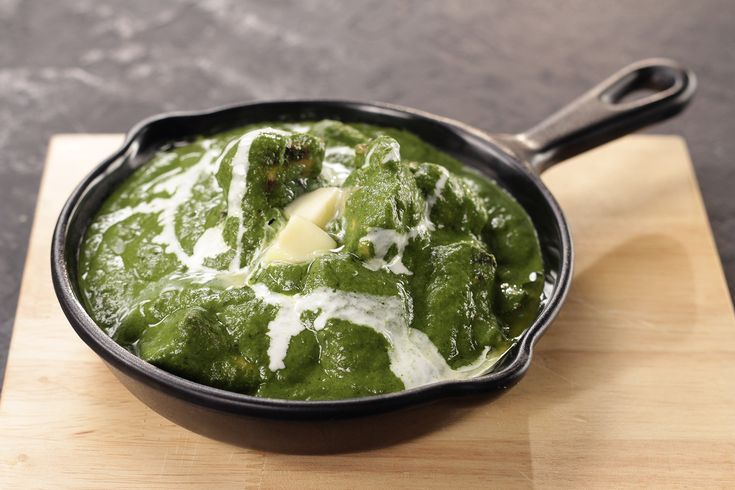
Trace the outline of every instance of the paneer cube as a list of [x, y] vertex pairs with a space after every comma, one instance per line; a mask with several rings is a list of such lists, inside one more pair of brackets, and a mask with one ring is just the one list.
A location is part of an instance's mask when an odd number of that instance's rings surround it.
[[307, 262], [319, 255], [327, 252], [337, 247], [336, 242], [324, 231], [320, 227], [297, 215], [290, 218], [285, 227], [281, 230], [263, 256], [263, 263], [280, 262], [295, 264]]
[[336, 215], [340, 202], [342, 194], [342, 190], [335, 187], [323, 187], [302, 195], [289, 204], [284, 210], [286, 216], [290, 218], [294, 216], [298, 216], [305, 219], [322, 228]]

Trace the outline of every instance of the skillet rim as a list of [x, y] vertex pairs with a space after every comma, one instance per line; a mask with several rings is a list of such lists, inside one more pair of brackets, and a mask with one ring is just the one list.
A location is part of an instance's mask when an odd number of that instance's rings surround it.
[[[381, 413], [457, 395], [499, 393], [516, 384], [527, 370], [532, 358], [534, 345], [557, 316], [570, 287], [573, 267], [573, 246], [568, 224], [559, 204], [528, 163], [515, 156], [489, 134], [465, 123], [416, 109], [387, 103], [332, 99], [280, 99], [275, 101], [239, 103], [198, 111], [178, 111], [163, 113], [142, 120], [128, 132], [120, 148], [92, 169], [74, 189], [63, 206], [54, 230], [51, 249], [51, 269], [53, 285], [62, 310], [79, 337], [104, 361], [123, 374], [166, 394], [197, 405], [230, 413], [275, 419], [306, 420], [347, 418]], [[442, 126], [464, 140], [473, 140], [491, 148], [497, 159], [521, 172], [534, 183], [553, 215], [556, 227], [560, 233], [560, 266], [554, 289], [533, 323], [522, 335], [514, 347], [506, 356], [511, 356], [504, 367], [476, 378], [444, 381], [397, 392], [365, 397], [320, 401], [297, 401], [256, 397], [220, 389], [194, 382], [170, 373], [144, 361], [113, 341], [88, 314], [76, 294], [67, 263], [71, 247], [76, 256], [79, 243], [67, 244], [72, 219], [78, 212], [80, 202], [89, 190], [101, 185], [110, 176], [106, 173], [118, 163], [130, 157], [131, 149], [152, 125], [185, 121], [192, 118], [224, 116], [228, 111], [276, 108], [286, 105], [337, 107], [359, 113], [371, 112], [386, 116], [417, 118]], [[132, 156], [140, 153], [141, 149], [136, 148]]]

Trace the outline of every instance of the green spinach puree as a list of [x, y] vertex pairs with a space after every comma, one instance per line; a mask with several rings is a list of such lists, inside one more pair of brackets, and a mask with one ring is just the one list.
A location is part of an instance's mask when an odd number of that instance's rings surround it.
[[85, 307], [97, 323], [118, 343], [153, 365], [185, 378], [219, 388], [262, 397], [308, 400], [351, 398], [393, 392], [443, 380], [474, 377], [487, 372], [537, 316], [543, 284], [543, 266], [537, 236], [529, 218], [519, 204], [493, 182], [463, 167], [460, 163], [411, 134], [397, 129], [325, 120], [320, 122], [249, 126], [165, 148], [129, 177], [106, 201], [88, 228], [80, 253], [80, 286]]

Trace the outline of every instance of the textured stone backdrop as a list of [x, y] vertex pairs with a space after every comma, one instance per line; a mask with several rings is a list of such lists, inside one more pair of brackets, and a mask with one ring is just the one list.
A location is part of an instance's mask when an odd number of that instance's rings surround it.
[[700, 77], [700, 93], [686, 115], [653, 131], [683, 134], [689, 143], [732, 292], [735, 281], [735, 199], [731, 198], [735, 177], [735, 89], [735, 2], [727, 0], [509, 1], [273, 1], [251, 2], [221, 0], [201, 1], [0, 0], [0, 380], [2, 375], [37, 188], [48, 138], [56, 132], [124, 132], [140, 119], [162, 111], [203, 108], [246, 100], [309, 97], [350, 98], [394, 102], [446, 115], [492, 131], [522, 131], [615, 70], [632, 61], [651, 56], [669, 56], [693, 68]]

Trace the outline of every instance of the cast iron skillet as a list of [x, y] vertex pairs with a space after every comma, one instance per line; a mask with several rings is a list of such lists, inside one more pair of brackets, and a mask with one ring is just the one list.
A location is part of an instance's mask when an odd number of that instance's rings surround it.
[[[621, 136], [679, 113], [694, 95], [696, 82], [693, 73], [667, 59], [653, 59], [631, 64], [527, 132], [516, 135], [491, 135], [459, 122], [412, 109], [385, 104], [347, 101], [317, 100], [282, 101], [244, 104], [202, 112], [172, 113], [145, 120], [130, 131], [122, 147], [93, 170], [72, 193], [60, 214], [53, 238], [51, 260], [54, 287], [63, 310], [75, 331], [105, 362], [130, 391], [155, 410], [183, 426], [224, 439], [240, 421], [254, 417], [287, 420], [331, 420], [385, 412], [455, 395], [484, 394], [485, 401], [514, 385], [528, 369], [534, 344], [558, 314], [571, 282], [573, 254], [570, 232], [561, 209], [537, 175], [552, 165]], [[191, 382], [148, 364], [116, 344], [95, 323], [82, 306], [77, 281], [77, 251], [89, 223], [105, 198], [127, 177], [163, 145], [256, 122], [319, 120], [325, 118], [397, 127], [408, 130], [498, 182], [516, 198], [532, 218], [540, 239], [546, 271], [545, 298], [537, 319], [492, 372], [474, 379], [444, 382], [380, 396], [332, 401], [290, 401], [256, 398]], [[631, 101], [631, 93], [647, 90], [649, 94]]]

